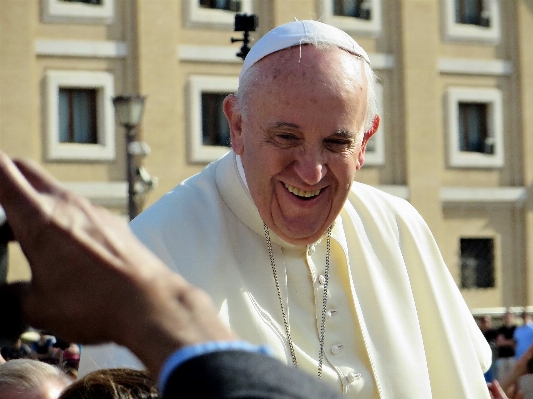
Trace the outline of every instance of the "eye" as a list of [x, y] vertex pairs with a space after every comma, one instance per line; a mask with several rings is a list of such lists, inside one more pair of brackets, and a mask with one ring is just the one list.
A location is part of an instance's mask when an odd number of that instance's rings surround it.
[[285, 132], [278, 132], [280, 133], [275, 133], [272, 137], [272, 142], [281, 147], [290, 147], [296, 145], [300, 142], [300, 138], [296, 135], [291, 133]]
[[327, 150], [334, 152], [342, 152], [348, 150], [353, 147], [354, 140], [353, 142], [353, 140], [338, 138], [331, 138], [324, 140], [324, 145]]

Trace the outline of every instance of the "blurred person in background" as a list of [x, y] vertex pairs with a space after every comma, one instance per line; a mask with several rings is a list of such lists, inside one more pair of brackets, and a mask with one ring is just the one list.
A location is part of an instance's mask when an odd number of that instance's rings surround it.
[[0, 351], [1, 355], [5, 361], [16, 359], [26, 358], [31, 357], [31, 350], [29, 346], [23, 343], [20, 337], [14, 342], [14, 344], [2, 347]]
[[515, 329], [514, 334], [514, 340], [516, 344], [515, 351], [515, 359], [518, 360], [528, 349], [533, 343], [533, 324], [531, 314], [526, 311], [522, 313], [523, 324]]
[[497, 358], [497, 348], [496, 344], [497, 332], [496, 330], [492, 328], [492, 319], [490, 315], [484, 315], [480, 320], [480, 329], [488, 343], [492, 351], [492, 362], [491, 366], [488, 371], [484, 374], [486, 382], [492, 382], [495, 378], [494, 371]]
[[62, 371], [55, 367], [37, 360], [31, 359], [16, 359], [0, 364], [0, 399], [57, 399], [62, 391], [72, 382]]
[[146, 371], [126, 368], [117, 368], [113, 369], [104, 369], [95, 371], [88, 374], [71, 385], [62, 393], [59, 399], [159, 399], [160, 395], [155, 382]]
[[503, 317], [503, 325], [497, 329], [497, 336], [496, 341], [498, 356], [497, 365], [496, 369], [497, 373], [494, 377], [498, 379], [504, 378], [511, 370], [515, 363], [515, 349], [516, 343], [514, 339], [514, 332], [516, 328], [514, 314], [507, 309]]

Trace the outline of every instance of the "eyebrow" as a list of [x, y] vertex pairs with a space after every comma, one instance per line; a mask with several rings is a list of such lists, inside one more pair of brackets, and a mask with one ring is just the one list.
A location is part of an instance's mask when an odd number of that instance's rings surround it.
[[357, 135], [352, 132], [348, 130], [339, 129], [332, 134], [335, 136], [342, 136], [340, 137], [351, 139], [355, 137]]
[[[339, 129], [335, 131], [334, 131], [331, 136], [339, 136], [343, 138], [349, 139], [353, 139], [357, 135], [351, 131], [343, 129]], [[296, 124], [287, 122], [277, 122], [272, 126], [275, 128], [287, 128], [300, 129], [300, 126]]]
[[297, 129], [301, 128], [300, 127], [300, 126], [296, 124], [285, 122], [276, 122], [273, 127], [276, 128], [280, 128], [287, 127]]

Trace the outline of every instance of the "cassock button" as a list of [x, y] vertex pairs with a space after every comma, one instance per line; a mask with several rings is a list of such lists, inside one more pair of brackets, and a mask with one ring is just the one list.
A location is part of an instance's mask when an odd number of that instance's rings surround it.
[[308, 255], [310, 256], [314, 254], [315, 252], [315, 245], [309, 245], [308, 248]]
[[342, 349], [344, 345], [340, 344], [335, 344], [337, 345], [333, 345], [330, 350], [333, 355], [335, 355], [339, 353]]
[[318, 277], [318, 281], [320, 285], [324, 285], [325, 283], [325, 276], [323, 275], [319, 275]]
[[330, 318], [337, 313], [337, 310], [333, 309], [331, 311], [330, 309], [327, 313], [327, 317]]
[[355, 371], [351, 371], [346, 375], [346, 379], [348, 383], [352, 383], [357, 380], [361, 378], [361, 374], [357, 373], [353, 372]]

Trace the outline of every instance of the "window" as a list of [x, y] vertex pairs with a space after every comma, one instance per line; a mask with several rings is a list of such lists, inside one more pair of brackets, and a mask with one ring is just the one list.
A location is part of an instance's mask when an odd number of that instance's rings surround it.
[[199, 0], [199, 6], [203, 8], [207, 8], [216, 9], [226, 10], [236, 12], [241, 12], [241, 0]]
[[494, 152], [494, 139], [488, 136], [487, 118], [488, 116], [488, 105], [485, 103], [467, 103], [459, 102], [458, 106], [459, 116], [459, 143], [460, 151], [467, 152], [475, 152], [491, 154]]
[[461, 288], [487, 288], [494, 287], [495, 283], [494, 270], [494, 243], [492, 238], [460, 238], [461, 267]]
[[97, 120], [96, 107], [97, 89], [85, 89], [59, 88], [58, 108], [59, 130], [59, 143], [78, 143], [97, 144]]
[[484, 0], [455, 0], [456, 13], [455, 18], [456, 23], [463, 24], [469, 24], [483, 26], [487, 27], [490, 26], [490, 14], [489, 10], [485, 8], [486, 4]]
[[114, 95], [113, 75], [107, 72], [59, 71], [46, 71], [46, 94], [45, 98], [47, 125], [46, 147], [48, 160], [106, 161], [115, 159], [115, 131], [114, 112], [111, 99]]
[[334, 0], [333, 5], [333, 15], [340, 16], [344, 16], [357, 18], [367, 20], [371, 20], [371, 6], [370, 1], [366, 0]]
[[485, 89], [475, 88], [466, 88], [450, 87], [448, 91], [447, 105], [448, 109], [447, 125], [448, 129], [448, 153], [449, 165], [453, 167], [479, 167], [483, 168], [492, 167], [500, 167], [504, 166], [502, 97], [500, 89], [490, 88]]
[[111, 24], [114, 19], [114, 14], [115, 0], [41, 0], [42, 4], [42, 17], [44, 22], [59, 23], [86, 23]]
[[443, 26], [445, 39], [450, 40], [475, 41], [479, 41], [496, 44], [500, 41], [500, 13], [499, 8], [500, 4], [500, 0], [441, 0], [443, 5], [443, 15], [445, 19]]
[[196, 75], [189, 78], [189, 109], [187, 113], [190, 117], [190, 122], [188, 142], [188, 157], [191, 162], [207, 163], [217, 159], [222, 156], [230, 150], [230, 137], [229, 128], [222, 109], [222, 102], [228, 94], [236, 92], [238, 87], [238, 77], [200, 76]]
[[185, 9], [183, 13], [185, 26], [193, 27], [233, 29], [234, 23], [234, 17], [236, 12], [248, 13], [252, 13], [252, 0], [182, 0]]
[[230, 147], [230, 132], [228, 123], [222, 110], [222, 104], [224, 99], [229, 93], [220, 93], [202, 92], [201, 96], [202, 110], [202, 144], [208, 146], [225, 146]]
[[353, 33], [376, 36], [380, 35], [382, 30], [381, 15], [381, 10], [382, 0], [318, 0], [319, 4], [321, 19], [324, 22], [330, 24], [348, 32]]

